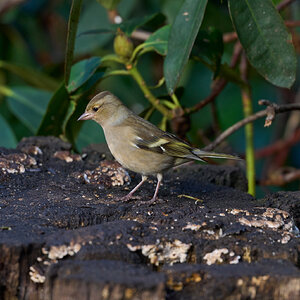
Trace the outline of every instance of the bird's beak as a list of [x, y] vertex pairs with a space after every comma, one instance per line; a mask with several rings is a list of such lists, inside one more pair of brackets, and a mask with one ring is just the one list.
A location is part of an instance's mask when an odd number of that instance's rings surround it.
[[77, 120], [77, 121], [86, 120], [92, 119], [94, 116], [94, 114], [89, 112], [86, 112], [82, 114]]

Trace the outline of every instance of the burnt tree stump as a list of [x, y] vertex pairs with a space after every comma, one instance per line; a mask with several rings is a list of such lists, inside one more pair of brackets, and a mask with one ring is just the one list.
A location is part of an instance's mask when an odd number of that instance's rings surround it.
[[[159, 195], [161, 200], [153, 206], [142, 204], [137, 199], [124, 203], [115, 199], [126, 194], [140, 178], [136, 175], [128, 173], [115, 162], [106, 160], [109, 154], [103, 147], [90, 147], [84, 150], [82, 155], [72, 154], [70, 145], [52, 137], [31, 137], [23, 140], [16, 149], [0, 148], [0, 299], [194, 299], [300, 299], [299, 238], [300, 192], [281, 192], [257, 201], [245, 192], [247, 183], [243, 172], [236, 166], [195, 165], [178, 168], [167, 173]], [[154, 190], [154, 181], [146, 183], [137, 194], [144, 200], [150, 199]]]

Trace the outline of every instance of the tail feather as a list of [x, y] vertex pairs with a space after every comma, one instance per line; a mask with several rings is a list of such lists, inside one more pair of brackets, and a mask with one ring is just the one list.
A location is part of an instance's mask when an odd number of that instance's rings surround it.
[[241, 160], [243, 160], [242, 159], [236, 156], [228, 154], [219, 153], [209, 152], [203, 151], [199, 149], [193, 149], [192, 153], [198, 157], [198, 158], [202, 159], [209, 158], [224, 159]]

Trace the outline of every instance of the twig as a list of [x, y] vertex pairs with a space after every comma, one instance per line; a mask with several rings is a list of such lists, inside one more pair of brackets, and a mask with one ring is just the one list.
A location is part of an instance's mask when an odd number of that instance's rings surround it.
[[114, 10], [108, 10], [107, 12], [110, 23], [115, 24], [120, 24], [122, 21], [122, 17], [121, 17], [116, 9], [112, 9]]
[[[223, 42], [226, 43], [230, 43], [236, 41], [238, 38], [238, 36], [236, 32], [228, 32], [223, 34]], [[290, 28], [297, 27], [299, 27], [300, 25], [300, 21], [298, 20], [286, 20], [285, 23], [286, 26]]]
[[258, 101], [259, 105], [263, 105], [267, 106], [266, 111], [267, 109], [267, 118], [266, 116], [264, 127], [269, 127], [272, 123], [275, 117], [275, 110], [278, 105], [274, 103], [272, 103], [268, 100], [265, 100], [263, 99]]
[[216, 80], [211, 93], [211, 94], [195, 105], [194, 107], [186, 109], [186, 113], [191, 114], [189, 113], [195, 112], [201, 109], [215, 99], [221, 92], [225, 87], [228, 81], [222, 78], [223, 79]]
[[149, 32], [142, 30], [136, 30], [132, 32], [131, 37], [132, 38], [138, 40], [145, 41], [149, 38], [152, 33], [150, 32]]
[[298, 129], [288, 138], [284, 140], [281, 140], [277, 141], [273, 144], [265, 147], [256, 151], [255, 156], [258, 159], [265, 157], [268, 157], [279, 152], [281, 152], [288, 148], [292, 147], [294, 145], [300, 141], [300, 129]]
[[[264, 117], [268, 115], [268, 109], [267, 109], [260, 111], [242, 120], [233, 125], [226, 130], [211, 143], [204, 148], [203, 150], [207, 151], [211, 151], [212, 150], [222, 142], [229, 136], [239, 129], [245, 125], [258, 119]], [[300, 110], [300, 103], [292, 103], [294, 104], [278, 105], [275, 109], [275, 114], [282, 113], [294, 110]]]
[[234, 41], [237, 40], [237, 36], [238, 37], [236, 32], [230, 32], [228, 33], [224, 33], [223, 36], [223, 42], [225, 43], [229, 43]]
[[15, 6], [19, 5], [20, 4], [26, 0], [5, 0], [0, 2], [0, 15], [2, 15], [9, 10]]
[[291, 168], [287, 167], [283, 168], [281, 168], [275, 171], [274, 170], [271, 176], [270, 174], [270, 177], [264, 180], [260, 181], [260, 185], [267, 185], [278, 186], [282, 186], [295, 180], [300, 179], [300, 170], [298, 169]]
[[171, 111], [161, 104], [159, 100], [152, 94], [138, 70], [135, 66], [127, 66], [128, 70], [128, 71], [137, 83], [144, 94], [145, 98], [148, 99], [151, 104], [168, 119], [172, 119], [172, 115]]
[[276, 7], [278, 11], [280, 11], [284, 9], [288, 6], [293, 2], [296, 0], [285, 0], [283, 1], [276, 6], [278, 7]]
[[[228, 82], [226, 79], [222, 78], [221, 79], [215, 80], [212, 90], [211, 94], [198, 103], [194, 106], [185, 110], [186, 113], [189, 114], [200, 110], [201, 109], [216, 98], [222, 91], [225, 87]], [[231, 68], [234, 68], [236, 66], [240, 56], [242, 49], [241, 45], [238, 41], [235, 46], [232, 58], [230, 65]]]
[[299, 20], [293, 21], [295, 20], [287, 20], [286, 22], [285, 20], [285, 25], [288, 27], [298, 27], [300, 26], [300, 22]]

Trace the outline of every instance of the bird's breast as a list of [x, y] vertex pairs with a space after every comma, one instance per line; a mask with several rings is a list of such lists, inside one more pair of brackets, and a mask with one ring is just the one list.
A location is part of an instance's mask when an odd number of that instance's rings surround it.
[[104, 130], [107, 143], [110, 150], [115, 159], [125, 168], [140, 174], [147, 175], [154, 175], [165, 171], [170, 168], [174, 165], [174, 158], [169, 156], [142, 149], [137, 147], [134, 143], [130, 142], [131, 138], [130, 134], [122, 129], [119, 130], [118, 134], [115, 132], [111, 133], [110, 130]]

